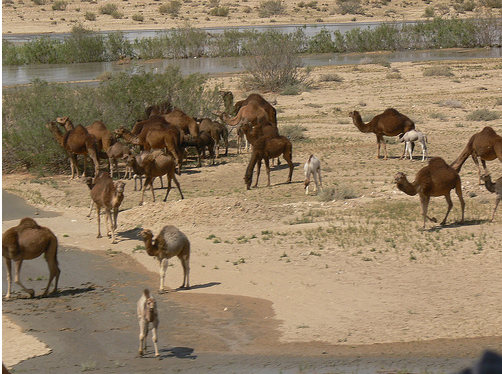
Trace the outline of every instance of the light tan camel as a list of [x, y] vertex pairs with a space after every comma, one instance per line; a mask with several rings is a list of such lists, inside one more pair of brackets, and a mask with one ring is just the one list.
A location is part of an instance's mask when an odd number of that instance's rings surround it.
[[277, 116], [276, 109], [272, 106], [270, 102], [269, 102], [260, 95], [255, 93], [248, 96], [245, 100], [239, 101], [235, 103], [233, 111], [234, 113], [238, 113], [242, 107], [246, 106], [250, 103], [253, 102], [263, 108], [267, 114], [268, 120], [270, 122], [277, 127]]
[[98, 155], [99, 153], [97, 141], [95, 137], [87, 132], [87, 131], [83, 126], [79, 125], [68, 131], [63, 135], [58, 127], [56, 122], [50, 122], [45, 125], [53, 134], [53, 135], [60, 146], [67, 151], [70, 159], [71, 174], [71, 179], [75, 179], [75, 174], [79, 177], [78, 165], [76, 155], [84, 155], [84, 169], [82, 175], [84, 177], [87, 167], [87, 154], [93, 162], [95, 171], [95, 175], [97, 175], [99, 168], [99, 159]]
[[115, 231], [117, 227], [117, 220], [119, 209], [124, 197], [124, 193], [125, 183], [121, 181], [114, 183], [108, 172], [102, 170], [94, 180], [91, 192], [91, 197], [96, 207], [97, 215], [98, 231], [97, 238], [101, 238], [100, 223], [100, 212], [102, 208], [105, 210], [105, 219], [107, 232], [107, 236], [111, 236], [112, 244], [116, 243], [115, 235]]
[[225, 156], [229, 155], [228, 154], [228, 137], [229, 133], [227, 128], [225, 125], [207, 118], [204, 118], [198, 121], [199, 125], [199, 130], [200, 132], [204, 131], [209, 134], [213, 139], [215, 143], [216, 150], [215, 154], [218, 159], [220, 156], [220, 141], [224, 141], [225, 151]]
[[258, 103], [251, 101], [246, 105], [242, 106], [234, 118], [230, 118], [227, 113], [224, 112], [220, 114], [221, 119], [228, 125], [233, 126], [241, 126], [247, 123], [251, 123], [253, 127], [270, 122], [269, 116], [265, 110]]
[[11, 296], [11, 290], [12, 278], [11, 261], [15, 261], [15, 282], [26, 292], [33, 298], [35, 290], [26, 288], [20, 281], [20, 273], [23, 260], [29, 260], [34, 259], [44, 254], [49, 267], [50, 276], [47, 286], [42, 296], [47, 297], [52, 280], [55, 278], [55, 285], [52, 293], [56, 293], [60, 272], [57, 258], [58, 240], [51, 230], [46, 227], [39, 226], [32, 218], [24, 217], [17, 226], [11, 228], [5, 231], [2, 238], [2, 253], [7, 270], [7, 276], [8, 288], [6, 296], [8, 300]]
[[183, 282], [180, 288], [190, 289], [189, 280], [189, 275], [190, 269], [189, 265], [190, 253], [190, 243], [185, 234], [172, 225], [163, 226], [163, 228], [153, 242], [153, 235], [152, 231], [148, 229], [143, 230], [138, 234], [144, 241], [148, 255], [156, 257], [160, 264], [160, 284], [159, 291], [164, 292], [164, 281], [169, 259], [176, 256], [180, 259], [184, 273]]
[[486, 189], [491, 192], [496, 194], [495, 206], [494, 207], [490, 222], [494, 221], [493, 220], [499, 203], [502, 198], [502, 177], [498, 178], [496, 182], [494, 183], [492, 182], [490, 174], [484, 174], [480, 177], [485, 184]]
[[440, 225], [445, 225], [449, 213], [453, 205], [450, 195], [450, 191], [454, 189], [460, 200], [462, 215], [461, 223], [464, 223], [464, 215], [465, 205], [462, 194], [461, 181], [457, 172], [451, 167], [440, 157], [435, 157], [430, 159], [428, 166], [423, 168], [418, 171], [412, 184], [406, 179], [406, 174], [400, 172], [395, 175], [395, 179], [398, 189], [409, 195], [413, 196], [419, 194], [424, 222], [422, 227], [425, 228], [426, 219], [437, 222], [435, 218], [428, 217], [427, 213], [430, 197], [443, 196], [447, 199], [448, 208], [444, 219]]
[[253, 150], [250, 162], [249, 163], [244, 178], [247, 189], [250, 189], [252, 182], [252, 176], [255, 165], [257, 165], [257, 175], [255, 185], [252, 187], [257, 187], [261, 166], [261, 160], [264, 159], [268, 178], [267, 186], [270, 186], [270, 167], [269, 160], [273, 158], [278, 157], [282, 154], [289, 166], [289, 173], [287, 183], [291, 182], [294, 166], [292, 160], [292, 144], [286, 137], [275, 135], [266, 135], [257, 139], [253, 144]]
[[134, 170], [143, 171], [145, 176], [145, 180], [142, 191], [140, 203], [139, 205], [142, 205], [144, 200], [144, 194], [147, 188], [150, 187], [152, 192], [152, 200], [155, 202], [154, 190], [153, 185], [153, 180], [157, 177], [162, 178], [163, 174], [167, 176], [168, 183], [166, 195], [164, 199], [164, 203], [166, 201], [171, 189], [171, 182], [173, 179], [180, 193], [182, 199], [184, 198], [178, 181], [176, 177], [175, 168], [175, 160], [170, 156], [165, 154], [161, 151], [156, 151], [149, 153], [145, 153], [140, 160], [140, 164], [138, 164], [138, 158], [129, 155], [128, 161]]
[[144, 289], [143, 293], [137, 303], [137, 314], [140, 328], [139, 341], [140, 345], [139, 350], [139, 356], [142, 357], [147, 347], [146, 339], [149, 331], [149, 324], [152, 323], [152, 339], [155, 351], [155, 357], [160, 357], [157, 342], [157, 331], [159, 324], [158, 309], [157, 311], [156, 301], [150, 294], [149, 289]]
[[167, 122], [178, 127], [184, 132], [184, 136], [190, 134], [190, 135], [195, 138], [199, 135], [199, 128], [197, 123], [195, 120], [180, 109], [175, 107], [170, 113], [163, 115], [163, 117]]
[[486, 161], [491, 161], [498, 158], [502, 163], [502, 137], [497, 134], [491, 127], [485, 127], [483, 130], [473, 135], [468, 142], [465, 148], [456, 160], [450, 165], [458, 172], [460, 172], [462, 166], [469, 156], [471, 156], [478, 169], [478, 176], [479, 184], [481, 184], [481, 169], [479, 165], [478, 158], [480, 159], [484, 169], [484, 173], [489, 174], [486, 165]]
[[[349, 115], [353, 120], [354, 125], [363, 133], [369, 133], [371, 132], [375, 134], [377, 138], [377, 160], [380, 156], [380, 148], [382, 143], [383, 145], [385, 155], [384, 159], [388, 158], [384, 136], [395, 136], [409, 131], [415, 128], [415, 125], [413, 121], [393, 108], [390, 108], [385, 110], [382, 114], [376, 115], [369, 123], [364, 123], [359, 112], [355, 111], [350, 112]], [[405, 154], [403, 149], [403, 155], [400, 157], [403, 158]]]

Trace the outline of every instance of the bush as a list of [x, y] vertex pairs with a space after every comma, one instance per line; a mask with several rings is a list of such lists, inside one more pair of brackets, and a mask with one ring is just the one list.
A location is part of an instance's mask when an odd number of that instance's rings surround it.
[[179, 12], [181, 9], [182, 4], [178, 1], [177, 0], [174, 0], [170, 1], [166, 4], [159, 6], [159, 12], [162, 14], [169, 14], [174, 16], [179, 14]]
[[106, 15], [113, 15], [111, 14], [118, 11], [118, 8], [116, 4], [110, 3], [106, 3], [108, 4], [102, 5], [99, 9], [100, 13]]
[[283, 14], [285, 12], [285, 8], [282, 4], [281, 0], [270, 0], [266, 1], [260, 2], [258, 14], [260, 18], [270, 17], [270, 16]]
[[68, 5], [67, 1], [56, 0], [52, 6], [52, 10], [58, 11], [62, 11], [66, 10], [67, 5]]
[[86, 20], [91, 21], [95, 21], [97, 18], [95, 13], [88, 11], [86, 11], [84, 16]]
[[337, 0], [337, 12], [343, 15], [348, 14], [362, 14], [364, 13], [361, 5], [361, 1], [359, 0]]
[[470, 121], [489, 121], [496, 120], [500, 118], [500, 113], [496, 111], [491, 111], [487, 109], [480, 109], [474, 111], [468, 115], [467, 115], [466, 119]]
[[502, 0], [480, 0], [480, 4], [485, 7], [490, 8], [495, 8], [499, 9], [502, 8]]
[[339, 82], [339, 83], [343, 82], [343, 78], [341, 77], [337, 74], [331, 73], [325, 73], [327, 74], [323, 74], [319, 77], [319, 81], [322, 82]]
[[137, 13], [133, 15], [132, 18], [134, 21], [143, 22], [144, 20], [144, 16], [142, 15], [143, 14]]
[[297, 141], [305, 138], [304, 134], [305, 128], [299, 125], [284, 125], [286, 126], [281, 126], [280, 131], [281, 135], [286, 137], [292, 141]]
[[425, 68], [423, 72], [423, 76], [452, 76], [454, 75], [449, 66], [445, 66], [439, 65], [440, 66], [435, 66], [427, 68]]
[[355, 198], [359, 195], [354, 191], [352, 187], [343, 185], [332, 188], [324, 188], [317, 192], [317, 199], [323, 202], [327, 202], [335, 200], [343, 200]]
[[228, 16], [229, 12], [229, 8], [227, 7], [216, 7], [210, 10], [210, 15], [215, 16], [225, 17]]

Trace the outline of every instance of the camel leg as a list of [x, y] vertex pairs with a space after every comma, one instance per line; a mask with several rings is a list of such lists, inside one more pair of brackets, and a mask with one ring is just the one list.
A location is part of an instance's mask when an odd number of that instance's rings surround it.
[[257, 174], [255, 184], [253, 187], [253, 188], [257, 188], [258, 182], [259, 177], [261, 169], [261, 161], [263, 160], [259, 159], [258, 160], [256, 164], [257, 172]]
[[94, 203], [93, 199], [92, 201], [91, 199], [91, 203], [89, 212], [87, 216], [88, 217], [92, 216], [91, 215], [92, 210]]
[[426, 160], [428, 157], [428, 152], [427, 147], [425, 143], [425, 141], [421, 143], [423, 156], [422, 158], [422, 162]]
[[179, 182], [178, 182], [176, 177], [174, 174], [173, 179], [180, 193], [181, 197], [181, 199], [184, 199], [180, 186]]
[[456, 187], [456, 193], [458, 197], [460, 202], [462, 215], [461, 222], [461, 223], [465, 223], [464, 222], [465, 202], [464, 201], [462, 193], [461, 185], [460, 181], [459, 181]]
[[54, 289], [52, 293], [58, 292], [57, 291], [58, 282], [60, 274], [60, 270], [58, 266], [57, 255], [57, 240], [52, 240], [49, 244], [48, 249], [45, 254], [45, 258], [47, 262], [49, 269], [50, 275], [48, 283], [46, 288], [42, 296], [48, 296], [50, 286], [53, 279], [55, 278], [55, 284]]
[[423, 220], [423, 229], [425, 229], [425, 224], [427, 219], [428, 219], [433, 222], [437, 222], [437, 220], [433, 217], [431, 217], [427, 216], [428, 207], [430, 198], [429, 196], [421, 195], [420, 196], [422, 210]]
[[164, 284], [165, 276], [168, 265], [168, 259], [165, 258], [161, 260], [160, 267], [160, 285], [159, 292], [163, 292], [164, 290]]
[[171, 189], [171, 178], [167, 177], [168, 181], [168, 183], [166, 195], [164, 199], [164, 202], [166, 202], [168, 196]]
[[322, 170], [318, 169], [318, 173], [317, 171], [319, 178], [319, 184], [321, 191], [322, 189], [322, 182], [321, 171]]
[[189, 281], [189, 274], [190, 270], [189, 263], [189, 256], [181, 256], [180, 258], [179, 256], [183, 269], [184, 276], [183, 281], [183, 282], [180, 288], [184, 288], [188, 289], [190, 288]]
[[97, 205], [96, 207], [97, 215], [98, 231], [97, 238], [101, 238], [102, 236], [101, 237], [100, 226], [100, 208], [98, 204]]
[[107, 228], [107, 234], [109, 238], [110, 236], [110, 232], [108, 232], [108, 221], [110, 221], [112, 245], [116, 243], [115, 234], [115, 224], [113, 219], [111, 210], [107, 209], [105, 211], [106, 216]]
[[267, 176], [267, 187], [269, 187], [271, 183], [270, 178], [270, 165], [269, 158], [267, 157], [265, 157], [264, 160], [266, 168]]
[[34, 296], [34, 290], [32, 289], [28, 289], [22, 284], [20, 280], [20, 276], [21, 266], [23, 261], [21, 260], [17, 260], [19, 261], [15, 261], [15, 283], [16, 283], [26, 292], [32, 297]]
[[379, 159], [380, 155], [380, 151], [381, 145], [382, 137], [381, 137], [377, 135], [377, 154], [376, 158]]
[[157, 335], [158, 321], [157, 319], [153, 322], [152, 333], [152, 340], [154, 345], [155, 353], [155, 357], [160, 357], [159, 350], [158, 352]]
[[[482, 184], [481, 177], [481, 170], [477, 156], [474, 154], [472, 154], [472, 158], [478, 169], [478, 184], [480, 185]], [[486, 171], [486, 164], [482, 159], [482, 163], [484, 163], [485, 173]]]
[[146, 336], [148, 332], [148, 324], [144, 319], [140, 319], [139, 323], [140, 325], [139, 344], [139, 356], [142, 357], [144, 352], [145, 349], [146, 351]]
[[292, 176], [294, 168], [294, 163], [293, 165], [291, 154], [290, 154], [286, 157], [285, 155], [285, 160], [286, 160], [289, 166], [289, 172], [288, 176], [287, 183], [291, 183], [292, 179]]
[[75, 171], [78, 179], [78, 175], [79, 177], [78, 165], [76, 157], [77, 156], [72, 153], [69, 153], [70, 162], [71, 172], [71, 179], [74, 179], [75, 177]]
[[[87, 155], [84, 155], [84, 166], [83, 171], [81, 176], [84, 177], [85, 177], [85, 175], [87, 168]], [[96, 172], [95, 177], [97, 174]]]
[[8, 286], [7, 293], [5, 297], [7, 299], [9, 299], [11, 295], [12, 275], [12, 271], [11, 260], [8, 258], [4, 257], [4, 262], [6, 266], [7, 272], [7, 280]]
[[494, 208], [491, 219], [490, 220], [491, 223], [494, 219], [495, 213], [497, 209], [497, 208], [502, 196], [501, 195], [497, 195]]
[[318, 182], [316, 172], [312, 173], [314, 181], [314, 187], [313, 192], [316, 193], [317, 193], [318, 187]]
[[150, 185], [151, 187], [153, 201], [155, 201], [154, 193], [153, 188], [153, 178], [147, 176], [143, 185], [142, 193], [140, 203], [139, 205], [142, 205], [144, 200], [144, 194], [148, 186]]
[[445, 196], [445, 198], [447, 202], [448, 206], [446, 214], [444, 219], [441, 223], [441, 225], [445, 225], [446, 223], [447, 218], [452, 208], [453, 205], [449, 191]]

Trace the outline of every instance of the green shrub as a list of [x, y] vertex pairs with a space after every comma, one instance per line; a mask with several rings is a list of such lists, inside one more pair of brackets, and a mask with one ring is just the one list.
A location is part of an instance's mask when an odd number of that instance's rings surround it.
[[269, 1], [264, 1], [260, 3], [259, 7], [258, 14], [260, 18], [270, 17], [274, 15], [280, 15], [284, 13], [285, 12], [285, 8], [283, 5], [281, 0], [267, 0]]
[[53, 10], [58, 11], [62, 11], [66, 10], [67, 5], [68, 5], [67, 1], [57, 0], [53, 2], [52, 9]]
[[502, 8], [502, 0], [480, 0], [480, 4], [485, 7], [490, 8], [495, 8], [499, 9]]
[[99, 10], [101, 14], [108, 15], [113, 15], [111, 14], [118, 11], [118, 6], [115, 4], [111, 3], [107, 3], [107, 4], [100, 6]]
[[331, 73], [325, 73], [327, 74], [323, 74], [319, 77], [319, 81], [322, 82], [339, 82], [339, 83], [343, 82], [343, 78], [341, 77], [337, 74]]
[[423, 17], [427, 18], [431, 18], [434, 17], [435, 11], [434, 7], [429, 5], [429, 6], [426, 7], [424, 12]]
[[337, 0], [337, 12], [343, 15], [348, 14], [364, 14], [363, 9], [361, 5], [361, 0]]
[[215, 16], [224, 17], [228, 16], [229, 12], [229, 8], [227, 7], [215, 7], [210, 10], [210, 15]]
[[40, 5], [38, 6], [44, 5], [46, 4], [46, 0], [33, 0], [33, 3], [36, 5]]
[[280, 133], [281, 135], [286, 137], [292, 141], [296, 141], [301, 140], [305, 138], [304, 133], [306, 129], [300, 125], [285, 125], [280, 127]]
[[26, 63], [21, 53], [21, 49], [16, 47], [14, 43], [8, 41], [4, 41], [2, 44], [2, 63], [5, 65], [21, 65]]
[[123, 15], [122, 13], [118, 11], [115, 11], [111, 13], [112, 18], [116, 19], [120, 19], [124, 16]]
[[500, 113], [497, 111], [491, 111], [487, 109], [478, 109], [480, 110], [476, 110], [471, 113], [467, 115], [466, 119], [470, 121], [491, 121], [496, 120], [500, 118]]

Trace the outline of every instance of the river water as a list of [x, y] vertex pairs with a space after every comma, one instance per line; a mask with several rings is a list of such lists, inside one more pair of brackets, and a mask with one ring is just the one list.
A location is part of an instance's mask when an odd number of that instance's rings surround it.
[[[170, 59], [142, 61], [135, 61], [131, 64], [121, 64], [114, 62], [81, 63], [73, 64], [43, 64], [16, 66], [2, 66], [2, 87], [6, 86], [28, 84], [36, 78], [49, 82], [80, 82], [93, 81], [102, 73], [109, 72], [114, 73], [131, 69], [144, 69], [148, 71], [162, 72], [169, 66], [178, 66], [183, 74], [199, 73], [206, 74], [211, 74], [240, 72], [245, 70], [246, 58], [241, 56], [236, 58], [205, 58], [183, 59]], [[302, 56], [303, 63], [307, 66], [318, 66], [356, 64], [379, 57], [392, 62], [475, 59], [482, 58], [502, 58], [502, 48], [481, 48], [479, 49], [460, 49], [388, 52], [374, 53], [352, 53], [338, 54], [334, 53]]]

